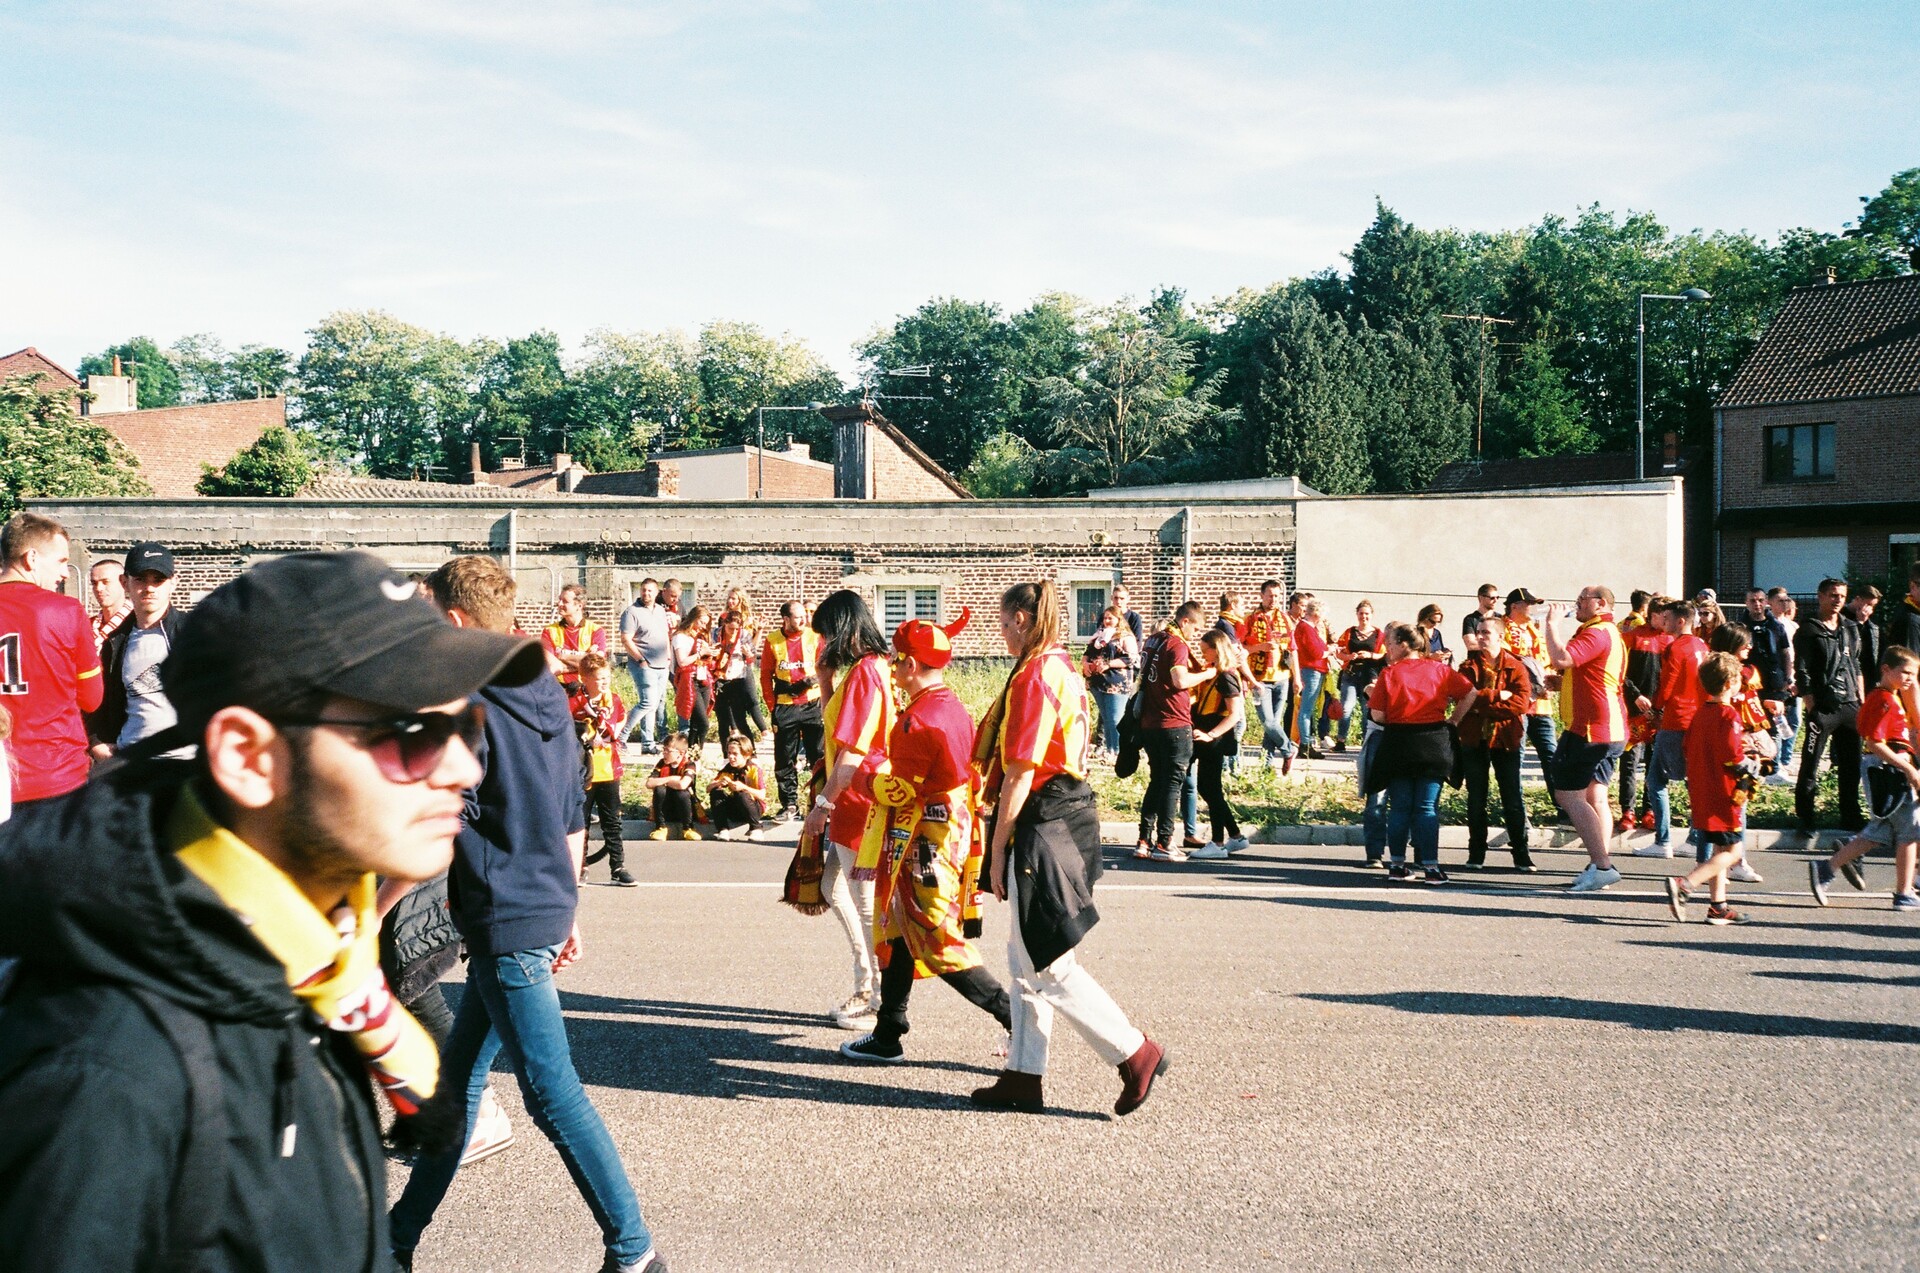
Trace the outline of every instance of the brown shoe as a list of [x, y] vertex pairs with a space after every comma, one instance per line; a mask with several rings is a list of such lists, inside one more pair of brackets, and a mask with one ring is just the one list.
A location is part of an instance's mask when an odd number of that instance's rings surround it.
[[974, 1090], [970, 1099], [975, 1105], [983, 1108], [1034, 1113], [1045, 1112], [1041, 1076], [1008, 1070], [1003, 1070], [992, 1085]]
[[1138, 1108], [1148, 1098], [1155, 1078], [1167, 1071], [1171, 1064], [1164, 1048], [1147, 1038], [1134, 1055], [1117, 1067], [1123, 1082], [1123, 1090], [1114, 1107], [1115, 1114], [1123, 1116]]

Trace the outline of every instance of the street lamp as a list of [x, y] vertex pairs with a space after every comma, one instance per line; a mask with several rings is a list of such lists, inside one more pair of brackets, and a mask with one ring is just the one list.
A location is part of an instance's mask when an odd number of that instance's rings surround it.
[[756, 406], [757, 454], [756, 500], [762, 498], [764, 489], [764, 463], [765, 453], [764, 412], [769, 411], [800, 411], [813, 412], [821, 410], [827, 404], [819, 402], [811, 402], [803, 406]]
[[1702, 289], [1693, 286], [1678, 294], [1639, 294], [1637, 329], [1637, 380], [1638, 384], [1636, 470], [1636, 480], [1645, 480], [1644, 379], [1645, 301], [1650, 299], [1688, 303], [1711, 301], [1711, 294]]

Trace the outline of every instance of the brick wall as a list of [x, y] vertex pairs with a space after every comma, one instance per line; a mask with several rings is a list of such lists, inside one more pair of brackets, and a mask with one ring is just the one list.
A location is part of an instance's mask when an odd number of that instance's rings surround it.
[[867, 432], [869, 452], [870, 498], [890, 500], [952, 500], [958, 498], [952, 490], [900, 447], [882, 430], [870, 428]]
[[[828, 500], [834, 497], [834, 474], [831, 466], [795, 462], [778, 453], [769, 453], [764, 456], [764, 474], [761, 467], [762, 460], [750, 451], [747, 458], [748, 495], [763, 487], [766, 500]], [[920, 498], [916, 495], [903, 495], [898, 498]]]
[[[1722, 414], [1722, 509], [1920, 500], [1920, 394], [1899, 397], [1781, 406], [1723, 409]], [[1835, 425], [1835, 478], [1830, 481], [1769, 483], [1765, 479], [1767, 427], [1830, 422]]]

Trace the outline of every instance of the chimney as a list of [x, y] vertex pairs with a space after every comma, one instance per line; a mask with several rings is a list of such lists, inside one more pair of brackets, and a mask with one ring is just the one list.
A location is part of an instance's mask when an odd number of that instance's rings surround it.
[[123, 375], [121, 356], [114, 353], [112, 360], [112, 376], [119, 377]]
[[1815, 286], [1831, 286], [1837, 283], [1837, 267], [1829, 265], [1816, 275]]
[[1679, 434], [1675, 432], [1665, 432], [1663, 439], [1663, 468], [1669, 470], [1676, 468], [1679, 460], [1680, 445]]
[[479, 442], [472, 442], [470, 449], [470, 465], [469, 484], [483, 484], [484, 479], [483, 474], [481, 448]]

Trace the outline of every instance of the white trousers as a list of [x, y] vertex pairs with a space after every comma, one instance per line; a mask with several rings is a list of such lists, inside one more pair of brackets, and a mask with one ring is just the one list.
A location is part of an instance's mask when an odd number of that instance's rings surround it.
[[1139, 1050], [1145, 1039], [1114, 1000], [1077, 961], [1073, 951], [1064, 953], [1045, 969], [1035, 970], [1020, 933], [1015, 871], [1007, 871], [1007, 903], [1013, 919], [1009, 947], [1010, 972], [1013, 983], [1012, 1027], [1007, 1069], [1036, 1076], [1046, 1072], [1053, 1015], [1056, 1010], [1085, 1038], [1104, 1062], [1117, 1067]]
[[852, 875], [857, 859], [856, 850], [829, 841], [823, 867], [822, 889], [832, 911], [844, 930], [852, 951], [855, 995], [873, 995], [875, 991], [874, 918], [875, 880], [853, 880]]

